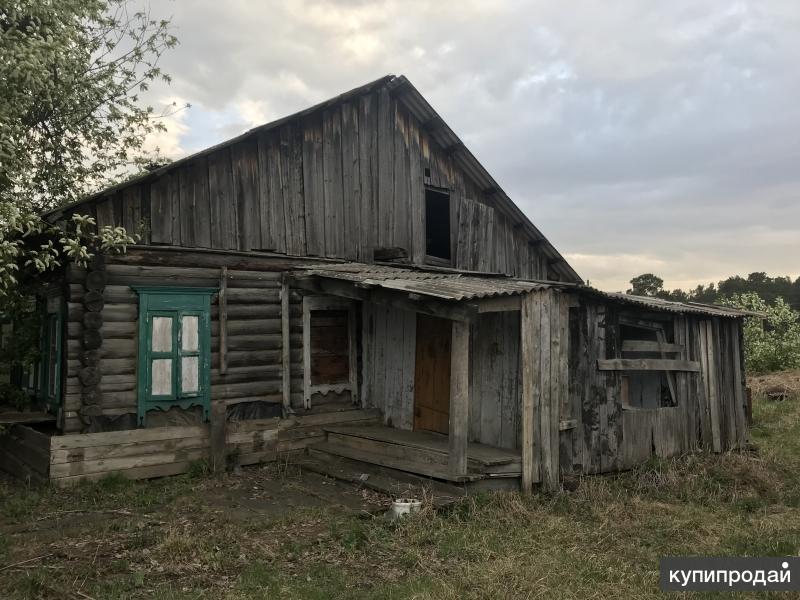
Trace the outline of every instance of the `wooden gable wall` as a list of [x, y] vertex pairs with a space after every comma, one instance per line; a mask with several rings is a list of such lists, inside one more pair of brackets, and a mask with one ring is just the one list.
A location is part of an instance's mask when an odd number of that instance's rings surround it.
[[433, 141], [427, 129], [385, 88], [380, 88], [207, 152], [160, 174], [70, 211], [96, 215], [98, 225], [123, 225], [130, 231], [143, 229], [142, 243], [239, 251], [262, 250], [301, 256], [318, 256], [372, 262], [374, 247], [399, 247], [407, 249], [414, 263], [423, 263], [425, 250], [425, 185], [450, 190], [453, 267], [464, 269], [503, 273], [524, 278], [548, 278], [548, 262], [527, 233], [495, 204], [490, 191], [481, 190], [455, 163], [451, 154]]

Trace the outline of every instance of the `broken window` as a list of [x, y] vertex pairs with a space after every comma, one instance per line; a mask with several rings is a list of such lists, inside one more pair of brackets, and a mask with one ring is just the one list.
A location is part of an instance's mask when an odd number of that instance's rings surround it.
[[[632, 408], [649, 409], [676, 406], [674, 374], [667, 371], [646, 370], [648, 371], [628, 371], [623, 374], [621, 383], [622, 387], [621, 394], [623, 407]], [[673, 358], [676, 350], [671, 338], [672, 333], [659, 324], [640, 326], [624, 323], [620, 328], [622, 343], [622, 359], [656, 359]]]
[[450, 214], [450, 197], [448, 193], [431, 189], [426, 189], [426, 209], [425, 213], [426, 221], [426, 255], [432, 257], [449, 261], [451, 257]]

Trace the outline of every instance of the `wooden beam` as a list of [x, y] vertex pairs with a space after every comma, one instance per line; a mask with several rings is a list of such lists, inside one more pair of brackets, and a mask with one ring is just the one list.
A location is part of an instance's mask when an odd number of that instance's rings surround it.
[[657, 359], [597, 359], [597, 369], [603, 371], [665, 371], [696, 372], [700, 372], [700, 363], [696, 361]]
[[650, 352], [673, 353], [682, 353], [685, 347], [681, 344], [662, 343], [654, 341], [634, 340], [624, 340], [622, 344], [622, 352]]
[[440, 300], [398, 290], [390, 291], [376, 286], [355, 284], [351, 282], [330, 279], [313, 276], [295, 276], [293, 280], [295, 286], [301, 289], [319, 294], [338, 296], [388, 306], [456, 321], [471, 321], [478, 315], [478, 307], [470, 303]]
[[290, 410], [291, 384], [290, 325], [290, 288], [285, 276], [282, 281], [280, 294], [281, 304], [282, 366], [281, 365], [282, 379], [282, 400], [284, 416], [288, 415]]
[[540, 303], [535, 300], [534, 294], [527, 294], [522, 298], [521, 313], [521, 374], [522, 396], [522, 472], [521, 491], [526, 494], [531, 494], [534, 480], [537, 479], [537, 460], [535, 443], [536, 439], [535, 430], [536, 408], [540, 393], [540, 383], [538, 375], [539, 365], [539, 347], [538, 342], [540, 335]]
[[521, 301], [519, 296], [505, 296], [503, 297], [489, 298], [478, 301], [477, 305], [479, 314], [480, 313], [519, 311], [521, 307]]
[[449, 473], [453, 476], [463, 476], [467, 474], [467, 453], [469, 426], [469, 356], [470, 324], [453, 320], [452, 327], [451, 366], [450, 381], [449, 449], [448, 462]]

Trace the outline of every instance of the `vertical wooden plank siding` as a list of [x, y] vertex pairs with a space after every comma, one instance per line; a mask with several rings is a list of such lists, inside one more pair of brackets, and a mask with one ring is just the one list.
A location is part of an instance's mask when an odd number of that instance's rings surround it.
[[280, 154], [281, 176], [286, 185], [283, 198], [284, 202], [284, 215], [286, 227], [286, 252], [291, 255], [304, 255], [306, 251], [305, 206], [303, 183], [303, 172], [302, 161], [303, 141], [301, 128], [293, 123], [289, 123], [280, 128]]
[[325, 233], [325, 256], [345, 256], [344, 228], [345, 224], [343, 190], [341, 112], [338, 107], [323, 111], [323, 178], [324, 184], [323, 188], [324, 206], [323, 214]]
[[467, 457], [469, 418], [469, 405], [470, 327], [468, 323], [459, 321], [453, 321], [452, 328], [450, 401], [448, 468], [451, 475], [458, 476], [467, 474]]
[[358, 103], [343, 103], [341, 109], [341, 148], [343, 203], [343, 219], [340, 225], [343, 233], [343, 257], [349, 260], [357, 260], [360, 254], [359, 247], [360, 218], [361, 194], [359, 134]]
[[256, 140], [247, 140], [234, 144], [231, 148], [233, 200], [236, 205], [236, 213], [238, 217], [239, 245], [239, 250], [256, 250], [261, 248], [261, 220], [260, 191], [258, 173], [258, 145]]
[[383, 246], [393, 246], [394, 202], [394, 153], [395, 149], [394, 138], [394, 117], [393, 102], [387, 89], [383, 89], [378, 94], [378, 112], [377, 121], [378, 137], [377, 141], [378, 165], [378, 208], [377, 212], [378, 220], [378, 239], [383, 241]]
[[400, 99], [383, 87], [288, 121], [192, 159], [145, 182], [134, 184], [85, 208], [96, 214], [98, 225], [124, 226], [132, 233], [140, 221], [146, 225], [141, 243], [227, 250], [264, 250], [298, 256], [322, 256], [372, 263], [375, 248], [401, 247], [415, 264], [425, 263], [425, 184], [440, 188], [450, 193], [451, 264], [457, 268], [497, 272], [531, 278], [547, 276], [542, 266], [547, 262], [524, 226], [502, 209], [493, 190], [484, 190], [461, 166], [458, 149], [445, 149], [433, 140], [429, 123], [421, 123]]
[[358, 253], [359, 260], [363, 262], [372, 262], [374, 248], [377, 243], [378, 207], [378, 122], [377, 99], [375, 93], [360, 98], [359, 104], [359, 153], [360, 209], [360, 231]]
[[284, 209], [284, 197], [285, 183], [282, 177], [280, 161], [280, 142], [277, 131], [262, 132], [258, 137], [259, 177], [259, 182], [261, 206], [261, 225], [262, 245], [263, 249], [284, 253], [286, 248], [286, 227]]
[[303, 124], [303, 185], [305, 201], [306, 248], [308, 255], [315, 256], [324, 256], [326, 247], [325, 238], [325, 210], [323, 164], [323, 144], [322, 121], [321, 115], [317, 114], [306, 119]]
[[237, 205], [234, 199], [231, 153], [229, 148], [224, 148], [208, 156], [209, 197], [211, 216], [211, 248], [235, 250], [239, 248], [239, 221], [237, 213]]

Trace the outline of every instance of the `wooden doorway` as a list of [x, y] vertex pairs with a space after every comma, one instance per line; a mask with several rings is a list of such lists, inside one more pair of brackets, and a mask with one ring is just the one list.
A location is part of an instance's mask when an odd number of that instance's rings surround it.
[[450, 377], [451, 361], [452, 321], [444, 319], [418, 314], [416, 331], [415, 386], [414, 415], [414, 429], [430, 431], [447, 434], [449, 429]]

